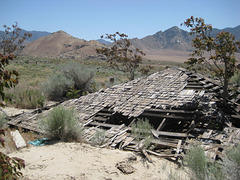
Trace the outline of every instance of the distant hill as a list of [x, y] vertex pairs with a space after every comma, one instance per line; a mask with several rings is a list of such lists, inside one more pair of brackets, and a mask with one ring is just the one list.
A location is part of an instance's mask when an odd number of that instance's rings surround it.
[[64, 58], [73, 58], [71, 59], [79, 58], [83, 58], [95, 56], [97, 55], [95, 49], [98, 48], [103, 47], [103, 44], [99, 43], [99, 42], [94, 40], [88, 41], [81, 39], [76, 38], [70, 35], [63, 31], [58, 31], [46, 36], [45, 36], [41, 38], [27, 44], [21, 53], [23, 55], [33, 56], [36, 57], [43, 57]]
[[103, 39], [98, 39], [97, 41], [103, 44], [108, 45], [112, 43], [109, 41], [107, 41]]
[[[99, 55], [97, 55], [95, 49], [101, 47], [108, 46], [111, 42], [101, 39], [96, 40], [88, 41], [81, 39], [76, 38], [70, 35], [63, 31], [59, 31], [52, 33], [41, 31], [27, 31], [23, 30], [22, 33], [28, 32], [32, 33], [32, 37], [25, 42], [27, 42], [21, 54], [24, 55], [39, 57], [70, 58], [94, 58]], [[143, 38], [139, 39], [138, 38], [130, 39], [134, 47], [138, 48], [144, 51], [146, 54], [145, 59], [152, 59], [166, 61], [173, 59], [176, 61], [185, 61], [189, 56], [189, 52], [193, 49], [191, 45], [192, 39], [189, 35], [187, 31], [181, 29], [175, 26], [163, 31], [159, 31], [152, 35], [149, 35]], [[240, 41], [240, 26], [234, 28], [216, 29], [215, 27], [211, 33], [214, 37], [218, 33], [222, 31], [227, 31], [236, 36], [236, 40]], [[0, 31], [0, 37], [2, 32], [4, 31]]]
[[[160, 31], [152, 35], [147, 36], [141, 39], [135, 38], [130, 40], [132, 41], [133, 46], [142, 50], [165, 50], [163, 49], [182, 51], [187, 51], [192, 50], [191, 41], [192, 43], [192, 37], [188, 35], [188, 32], [177, 27], [177, 26], [173, 26], [175, 27], [170, 28], [165, 31]], [[234, 28], [226, 28], [221, 30], [216, 28], [212, 31], [211, 35], [216, 36], [219, 32], [223, 31], [227, 31], [235, 35], [236, 40], [240, 40], [240, 26], [238, 26]]]
[[239, 41], [240, 41], [240, 25], [234, 28], [230, 28], [218, 29], [214, 28], [211, 33], [211, 35], [216, 36], [219, 32], [226, 31], [224, 32], [229, 32], [234, 35], [236, 40]]
[[152, 50], [165, 49], [182, 50], [186, 51], [191, 49], [191, 38], [188, 34], [188, 32], [178, 28], [179, 27], [175, 26], [171, 28], [166, 30], [167, 31], [160, 31], [152, 35], [147, 36], [141, 39], [136, 38], [132, 39], [131, 40], [132, 43], [134, 47], [144, 50]]
[[[21, 37], [24, 33], [31, 33], [32, 35], [31, 37], [25, 40], [25, 43], [31, 42], [36, 40], [40, 38], [51, 34], [50, 32], [42, 31], [32, 31], [22, 30], [20, 33]], [[2, 36], [3, 35], [4, 31], [0, 31], [0, 40]]]

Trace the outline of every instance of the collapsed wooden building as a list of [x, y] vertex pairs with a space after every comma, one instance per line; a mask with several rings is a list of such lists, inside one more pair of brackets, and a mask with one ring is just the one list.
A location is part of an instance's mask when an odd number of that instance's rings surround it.
[[[231, 143], [240, 143], [240, 137], [240, 107], [239, 92], [235, 91], [235, 97], [231, 96], [228, 102], [228, 108], [222, 108], [221, 101], [222, 88], [217, 82], [200, 74], [194, 73], [182, 68], [170, 68], [163, 71], [155, 73], [147, 77], [142, 77], [126, 83], [121, 84], [75, 99], [66, 101], [60, 104], [66, 107], [72, 107], [76, 110], [79, 122], [83, 124], [87, 129], [83, 135], [86, 140], [90, 140], [97, 131], [98, 128], [106, 129], [106, 140], [102, 147], [108, 146], [121, 149], [138, 150], [139, 144], [134, 139], [131, 133], [133, 124], [140, 119], [148, 119], [153, 128], [151, 131], [154, 137], [151, 141], [155, 145], [155, 149], [147, 152], [163, 157], [178, 157], [182, 150], [187, 149], [190, 140], [196, 140], [203, 143], [213, 159], [220, 155], [224, 145]], [[38, 125], [40, 111], [35, 111], [31, 113], [24, 113], [12, 118], [8, 125], [16, 126], [33, 131], [40, 132]], [[48, 112], [43, 110], [43, 114]]]

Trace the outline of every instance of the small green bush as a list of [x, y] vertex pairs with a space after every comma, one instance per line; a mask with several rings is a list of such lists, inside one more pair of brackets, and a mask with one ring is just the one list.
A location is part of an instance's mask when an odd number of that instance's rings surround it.
[[98, 129], [97, 131], [90, 140], [93, 145], [99, 145], [99, 146], [103, 144], [105, 141], [106, 130]]
[[207, 172], [207, 160], [203, 149], [198, 145], [193, 145], [190, 149], [188, 153], [184, 156], [184, 161], [191, 171], [193, 177], [197, 178], [195, 179], [204, 180], [206, 178]]
[[146, 148], [150, 145], [153, 138], [153, 136], [151, 130], [152, 129], [153, 129], [152, 125], [150, 124], [148, 119], [144, 120], [141, 119], [139, 120], [135, 123], [133, 123], [131, 127], [132, 127], [132, 134], [139, 143], [142, 140], [140, 139], [145, 139], [145, 142], [144, 143]]
[[230, 80], [231, 83], [236, 84], [240, 86], [240, 72], [237, 71], [234, 75]]
[[0, 112], [0, 129], [4, 127], [4, 126], [7, 122], [7, 116], [2, 112]]
[[76, 98], [85, 94], [89, 92], [91, 92], [95, 91], [95, 88], [94, 75], [90, 70], [86, 68], [82, 68], [79, 63], [75, 62], [69, 62], [65, 64], [58, 67], [59, 71], [51, 76], [46, 82], [42, 84], [42, 88], [44, 92], [49, 99], [50, 100], [58, 101], [63, 99], [64, 98]]
[[238, 145], [234, 147], [227, 150], [223, 159], [222, 165], [224, 174], [225, 174], [225, 179], [234, 180], [239, 180], [240, 178], [240, 144], [238, 144]]
[[74, 83], [73, 81], [68, 79], [61, 73], [56, 73], [52, 75], [47, 81], [42, 84], [42, 88], [44, 93], [48, 98], [50, 100], [56, 101], [60, 100], [64, 97], [66, 97], [66, 95], [69, 89], [70, 89], [73, 87]]
[[75, 62], [69, 62], [61, 66], [60, 67], [60, 71], [64, 74], [66, 78], [74, 82], [74, 86], [73, 86], [75, 90], [79, 90], [80, 95], [81, 95], [86, 92], [92, 92], [96, 89], [93, 89], [94, 79], [94, 74], [91, 70], [87, 68], [83, 68], [79, 63]]
[[44, 133], [51, 139], [59, 140], [68, 141], [80, 140], [82, 134], [83, 128], [80, 124], [75, 116], [74, 110], [72, 109], [65, 109], [65, 108], [61, 106], [57, 106], [50, 111], [49, 115], [44, 118], [40, 121], [40, 126]]

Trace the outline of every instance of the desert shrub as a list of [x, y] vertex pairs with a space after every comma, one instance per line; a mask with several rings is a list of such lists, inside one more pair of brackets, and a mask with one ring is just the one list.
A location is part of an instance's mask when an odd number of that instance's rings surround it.
[[94, 81], [94, 74], [90, 69], [81, 67], [79, 63], [75, 62], [69, 62], [65, 64], [61, 66], [60, 66], [61, 71], [65, 76], [68, 79], [74, 82], [74, 86], [72, 87], [76, 90], [79, 90], [79, 95], [81, 95], [86, 92], [92, 92], [94, 91], [93, 87]]
[[223, 171], [225, 175], [225, 179], [233, 180], [237, 180], [240, 179], [240, 145], [238, 145], [232, 148], [227, 150], [223, 159], [222, 165]]
[[73, 81], [68, 79], [61, 73], [56, 73], [52, 75], [47, 81], [42, 84], [42, 88], [44, 93], [48, 98], [50, 100], [60, 100], [64, 97], [65, 97], [68, 91], [72, 86], [73, 88], [74, 83]]
[[75, 116], [75, 113], [73, 109], [65, 109], [65, 108], [61, 106], [57, 106], [51, 110], [49, 114], [40, 121], [40, 126], [44, 133], [51, 139], [67, 141], [71, 141], [78, 140], [80, 139], [82, 134], [83, 128], [80, 124]]
[[230, 81], [232, 84], [236, 84], [240, 86], [240, 72], [236, 72], [232, 78], [231, 77]]
[[45, 102], [45, 97], [44, 97], [39, 89], [36, 89], [27, 87], [17, 86], [16, 88], [12, 89], [6, 93], [6, 95], [10, 100], [11, 98], [11, 102], [15, 107], [20, 108], [32, 109], [39, 108], [43, 107]]
[[2, 112], [0, 112], [0, 129], [4, 127], [4, 126], [7, 122], [7, 118], [6, 114], [5, 114]]
[[191, 146], [189, 151], [188, 152], [184, 157], [184, 162], [190, 170], [190, 175], [193, 179], [200, 180], [218, 180], [225, 179], [224, 176], [222, 166], [218, 161], [211, 160], [207, 155], [206, 157], [204, 150], [200, 147], [201, 146], [196, 144]]
[[207, 160], [203, 149], [198, 145], [192, 145], [188, 153], [184, 156], [184, 161], [189, 168], [191, 172], [191, 174], [195, 179], [204, 180], [206, 176], [207, 172]]
[[94, 73], [92, 73], [89, 69], [81, 67], [79, 63], [75, 62], [70, 62], [63, 65], [59, 66], [59, 71], [51, 76], [46, 82], [42, 84], [42, 88], [44, 92], [49, 99], [50, 100], [54, 100], [58, 101], [63, 99], [64, 98], [76, 98], [89, 92], [91, 92], [95, 91], [94, 80]]
[[97, 129], [97, 131], [96, 132], [90, 140], [93, 145], [99, 145], [99, 146], [103, 144], [105, 141], [106, 130], [101, 129]]
[[148, 119], [145, 120], [139, 119], [137, 122], [133, 123], [131, 127], [132, 127], [132, 134], [139, 143], [141, 139], [145, 139], [145, 142], [144, 143], [146, 148], [150, 145], [153, 138], [153, 136], [151, 130], [152, 129], [153, 129], [152, 125], [150, 124]]
[[18, 108], [24, 108], [31, 109], [40, 108], [44, 106], [45, 98], [41, 93], [39, 90], [33, 89], [24, 89], [19, 91], [17, 92], [19, 93], [15, 94], [15, 106]]

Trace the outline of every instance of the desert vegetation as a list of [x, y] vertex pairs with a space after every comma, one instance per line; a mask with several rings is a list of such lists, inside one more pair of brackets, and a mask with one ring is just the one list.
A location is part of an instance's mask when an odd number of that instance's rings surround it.
[[216, 161], [212, 160], [207, 156], [206, 156], [204, 151], [201, 147], [200, 145], [195, 144], [193, 145], [192, 145], [189, 151], [184, 157], [184, 164], [188, 167], [190, 172], [190, 176], [194, 179], [203, 180], [211, 179], [212, 180], [222, 180], [227, 179], [236, 180], [240, 178], [240, 145], [236, 145], [226, 150], [224, 154], [224, 158], [221, 160]]
[[[114, 42], [113, 46], [105, 48], [97, 49], [97, 53], [105, 56], [107, 61], [96, 59], [90, 59], [92, 60], [39, 58], [20, 56], [16, 58], [11, 54], [27, 38], [32, 35], [26, 33], [23, 37], [19, 37], [19, 30], [17, 24], [13, 25], [13, 29], [6, 27], [6, 35], [11, 31], [16, 35], [9, 39], [6, 37], [1, 44], [3, 51], [0, 55], [1, 62], [0, 77], [0, 93], [2, 100], [2, 105], [7, 105], [22, 108], [32, 109], [44, 107], [46, 101], [63, 101], [72, 98], [76, 98], [96, 91], [102, 88], [110, 87], [118, 83], [134, 79], [141, 76], [145, 76], [151, 73], [174, 66], [185, 67], [197, 72], [203, 72], [217, 78], [221, 81], [224, 90], [223, 99], [225, 104], [228, 96], [229, 83], [240, 85], [240, 77], [237, 67], [237, 63], [234, 54], [238, 50], [239, 42], [235, 42], [234, 37], [228, 33], [221, 33], [216, 36], [216, 42], [214, 38], [207, 36], [208, 32], [212, 30], [211, 26], [205, 24], [203, 19], [191, 18], [184, 23], [187, 27], [191, 27], [191, 34], [197, 35], [193, 42], [195, 49], [189, 60], [186, 64], [180, 63], [151, 61], [142, 59], [143, 51], [133, 48], [127, 35], [118, 32], [114, 34], [106, 34], [106, 38]], [[184, 157], [184, 162], [194, 179], [239, 179], [240, 175], [240, 145], [233, 147], [226, 151], [224, 158], [216, 162], [211, 160], [204, 154], [204, 150], [199, 145], [193, 145]], [[68, 142], [81, 140], [81, 136], [84, 130], [75, 113], [74, 109], [67, 109], [61, 106], [56, 106], [47, 115], [41, 118], [39, 125], [42, 131], [49, 139]], [[21, 169], [25, 167], [24, 160], [17, 158], [11, 158], [0, 152], [0, 158], [1, 166], [0, 177], [7, 179], [13, 179], [22, 176]], [[151, 131], [152, 127], [148, 120], [138, 119], [132, 126], [132, 135], [139, 144], [143, 141], [145, 149], [149, 148], [153, 138]], [[101, 146], [105, 141], [105, 130], [100, 129], [89, 141], [94, 145]], [[0, 117], [0, 130], [8, 120], [3, 113]], [[213, 50], [215, 53], [207, 58], [203, 55], [207, 52], [211, 54]], [[4, 140], [0, 137], [0, 142], [4, 147]], [[2, 129], [0, 133], [5, 134]], [[197, 64], [196, 66], [187, 66]], [[12, 63], [8, 64], [11, 59]]]
[[82, 135], [83, 128], [76, 117], [76, 114], [74, 113], [74, 109], [66, 109], [62, 106], [58, 106], [58, 107], [53, 108], [49, 114], [40, 121], [40, 128], [42, 129], [43, 133], [47, 135], [50, 139], [54, 140], [71, 141], [76, 141], [81, 139], [81, 133]]

